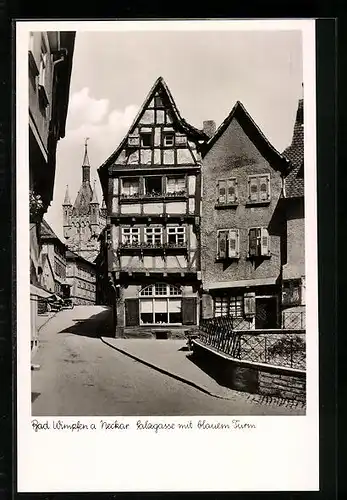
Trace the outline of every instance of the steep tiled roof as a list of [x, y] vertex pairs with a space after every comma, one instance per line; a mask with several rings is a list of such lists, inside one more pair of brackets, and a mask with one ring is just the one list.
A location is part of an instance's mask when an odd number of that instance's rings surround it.
[[60, 241], [59, 239], [52, 229], [46, 221], [44, 218], [41, 223], [41, 238], [46, 239], [56, 239]]
[[291, 165], [291, 169], [285, 180], [285, 198], [304, 197], [304, 132], [303, 109], [303, 99], [300, 99], [298, 106], [291, 145], [284, 150], [283, 154], [289, 161]]
[[68, 249], [66, 251], [66, 260], [74, 261], [77, 260], [90, 265], [90, 266], [95, 267], [95, 265], [94, 263], [87, 260], [81, 256], [74, 252]]
[[234, 118], [236, 119], [251, 140], [265, 158], [274, 165], [276, 165], [285, 173], [289, 168], [289, 163], [286, 157], [285, 157], [278, 151], [274, 147], [266, 137], [254, 121], [241, 102], [237, 101], [229, 114], [217, 129], [215, 133], [202, 147], [202, 153], [204, 157], [217, 141], [224, 133]]
[[88, 215], [90, 208], [90, 204], [93, 198], [93, 192], [89, 181], [84, 181], [79, 190], [74, 204], [73, 211], [73, 215]]

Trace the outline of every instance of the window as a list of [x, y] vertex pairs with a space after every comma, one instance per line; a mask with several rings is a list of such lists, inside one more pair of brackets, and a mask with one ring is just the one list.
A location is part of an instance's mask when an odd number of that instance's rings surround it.
[[125, 197], [137, 197], [139, 194], [139, 181], [138, 177], [133, 179], [122, 179], [121, 195]]
[[150, 245], [155, 246], [160, 246], [162, 243], [162, 228], [160, 227], [156, 227], [152, 228], [146, 228], [145, 231], [145, 242]]
[[223, 229], [217, 231], [217, 259], [221, 260], [228, 259], [239, 258], [239, 248], [240, 246], [239, 242], [240, 238], [238, 229]]
[[139, 228], [122, 228], [122, 244], [125, 246], [138, 245], [139, 243]]
[[154, 101], [156, 109], [157, 108], [162, 108], [163, 106], [163, 102], [161, 97], [159, 96], [155, 96]]
[[145, 177], [145, 194], [148, 196], [161, 196], [162, 194], [162, 177], [158, 176], [152, 176], [148, 177]]
[[169, 147], [175, 146], [174, 145], [174, 134], [172, 133], [165, 133], [164, 136], [164, 146]]
[[224, 180], [219, 180], [217, 187], [217, 203], [220, 205], [227, 205], [234, 204], [238, 203], [238, 199], [237, 182], [235, 178]]
[[267, 228], [250, 228], [249, 231], [249, 257], [263, 257], [270, 256], [270, 239]]
[[256, 175], [248, 176], [248, 203], [262, 203], [269, 202], [271, 197], [270, 188], [270, 174], [265, 174], [261, 175]]
[[168, 227], [167, 230], [167, 241], [169, 246], [184, 246], [186, 241], [185, 234], [185, 227], [181, 227], [177, 226], [178, 227]]
[[297, 280], [284, 281], [282, 291], [282, 305], [287, 306], [302, 305], [302, 283], [299, 279]]
[[169, 195], [182, 195], [186, 194], [186, 184], [185, 177], [168, 177], [167, 180], [166, 193]]
[[168, 285], [164, 283], [158, 283], [154, 285], [150, 285], [142, 290], [140, 293], [140, 324], [182, 324], [182, 310], [181, 289], [173, 285]]
[[243, 299], [242, 295], [238, 296], [234, 296], [216, 297], [214, 300], [214, 316], [217, 317], [239, 317], [237, 318], [243, 317]]
[[141, 142], [141, 146], [144, 147], [151, 147], [153, 143], [153, 137], [151, 132], [141, 132], [140, 134]]

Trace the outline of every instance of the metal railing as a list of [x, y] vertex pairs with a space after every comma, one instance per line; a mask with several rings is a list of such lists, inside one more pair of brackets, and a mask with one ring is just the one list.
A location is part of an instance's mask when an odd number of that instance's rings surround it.
[[291, 368], [304, 370], [306, 366], [306, 336], [303, 329], [272, 329], [267, 330], [263, 329], [253, 330], [245, 328], [245, 322], [243, 319], [228, 317], [218, 317], [201, 321], [199, 333], [196, 335], [201, 342], [237, 359], [254, 363], [262, 363]]

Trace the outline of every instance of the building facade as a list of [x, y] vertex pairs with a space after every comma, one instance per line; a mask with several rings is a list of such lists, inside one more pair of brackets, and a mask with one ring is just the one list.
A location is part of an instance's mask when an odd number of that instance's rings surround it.
[[29, 36], [29, 49], [28, 53], [29, 63], [29, 168], [30, 190], [30, 238], [31, 284], [38, 284], [38, 272], [40, 249], [40, 224], [43, 216], [52, 200], [54, 184], [57, 141], [65, 136], [65, 127], [68, 105], [70, 83], [75, 36], [75, 32], [31, 32]]
[[67, 262], [66, 271], [66, 280], [70, 287], [70, 297], [74, 305], [94, 305], [96, 302], [96, 266], [92, 263], [71, 250], [66, 250], [66, 257]]
[[199, 289], [201, 281], [200, 263], [201, 183], [201, 161], [199, 148], [208, 138], [204, 132], [189, 125], [181, 116], [164, 80], [160, 77], [152, 88], [126, 136], [117, 149], [98, 170], [105, 198], [107, 202], [108, 224], [102, 238], [104, 249], [101, 253], [103, 261], [107, 260], [109, 286], [115, 307], [115, 330], [117, 335], [169, 336], [182, 335], [183, 331], [197, 325], [199, 320]]
[[202, 318], [208, 318], [222, 316], [234, 317], [234, 328], [241, 329], [275, 328], [280, 326], [281, 319], [281, 277], [282, 261], [281, 253], [283, 221], [281, 213], [275, 209], [283, 192], [284, 178], [288, 170], [288, 161], [270, 144], [241, 103], [237, 102], [229, 115], [203, 149], [203, 184], [201, 237], [202, 275]]
[[303, 99], [299, 99], [291, 145], [282, 153], [290, 161], [290, 171], [285, 180], [285, 186], [282, 206], [285, 222], [284, 241], [283, 250], [284, 248], [282, 283], [282, 319], [284, 328], [305, 328], [305, 227], [304, 194], [304, 128]]
[[92, 188], [90, 180], [90, 165], [87, 148], [87, 141], [86, 139], [84, 155], [82, 166], [82, 182], [73, 206], [70, 199], [69, 191], [67, 185], [63, 208], [63, 231], [67, 246], [71, 251], [79, 255], [89, 262], [94, 262], [99, 252], [99, 235], [106, 223], [106, 208], [104, 204], [100, 207], [97, 197], [96, 188]]
[[66, 277], [66, 248], [64, 244], [57, 236], [47, 222], [44, 219], [41, 225], [41, 253], [40, 258], [41, 268], [40, 272], [41, 276], [40, 281], [41, 286], [46, 290], [59, 296], [64, 297], [68, 295]]
[[30, 32], [28, 41], [29, 101], [29, 124], [28, 128], [29, 140], [29, 174], [30, 240], [30, 279], [32, 347], [36, 348], [38, 341], [36, 323], [39, 297], [47, 297], [47, 292], [43, 292], [40, 285], [42, 266], [40, 259], [41, 251], [41, 224], [43, 216], [52, 200], [55, 175], [57, 142], [65, 136], [65, 127], [67, 114], [75, 37], [75, 32]]

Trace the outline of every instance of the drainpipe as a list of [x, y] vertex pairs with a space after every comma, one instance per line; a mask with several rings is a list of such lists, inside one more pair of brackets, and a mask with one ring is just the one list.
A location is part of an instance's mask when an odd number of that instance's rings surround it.
[[61, 56], [59, 60], [53, 61], [53, 70], [55, 69], [56, 65], [64, 61], [65, 61], [66, 58], [68, 53], [67, 49], [63, 48], [58, 51], [53, 52], [53, 56], [55, 54], [60, 54]]

